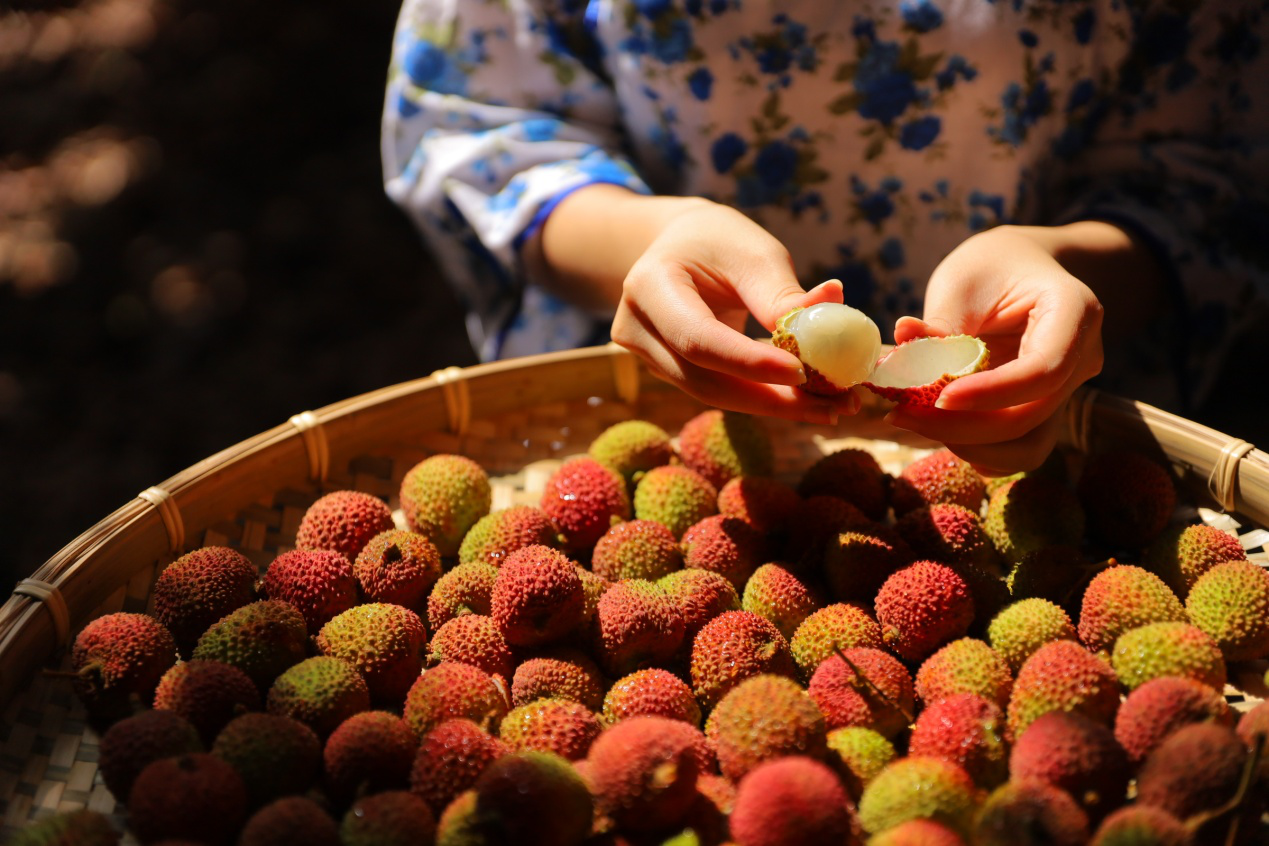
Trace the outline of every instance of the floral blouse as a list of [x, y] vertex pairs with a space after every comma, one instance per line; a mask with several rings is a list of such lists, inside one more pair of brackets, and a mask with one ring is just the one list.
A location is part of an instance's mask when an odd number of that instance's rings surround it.
[[868, 312], [886, 335], [901, 314], [921, 315], [924, 283], [941, 258], [971, 234], [1001, 223], [1054, 224], [1095, 217], [1126, 226], [1152, 245], [1170, 270], [1175, 316], [1108, 353], [1103, 387], [1183, 411], [1210, 386], [1228, 344], [1264, 312], [1269, 295], [1269, 64], [1262, 42], [1269, 27], [1269, 2], [1160, 0], [405, 0], [395, 34], [383, 120], [383, 159], [387, 193], [414, 219], [468, 311], [467, 327], [475, 349], [486, 360], [603, 342], [612, 314], [589, 314], [548, 294], [526, 271], [518, 251], [565, 195], [589, 183], [616, 183], [644, 193], [703, 196], [738, 208], [783, 240], [805, 285], [841, 278], [847, 302]]

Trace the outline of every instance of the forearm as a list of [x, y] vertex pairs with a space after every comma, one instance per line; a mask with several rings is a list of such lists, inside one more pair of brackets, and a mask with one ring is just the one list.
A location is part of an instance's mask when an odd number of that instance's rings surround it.
[[534, 277], [555, 294], [581, 307], [603, 312], [615, 309], [620, 299], [624, 280], [635, 262], [676, 217], [709, 202], [700, 198], [647, 196], [613, 184], [594, 184], [576, 190], [556, 206], [537, 235], [524, 245], [524, 259]]
[[1169, 308], [1169, 296], [1165, 283], [1165, 270], [1155, 253], [1133, 233], [1113, 223], [1099, 220], [1086, 220], [1055, 227], [1015, 227], [1019, 232], [1033, 239], [1051, 254], [1070, 273], [1090, 288], [1104, 309], [1103, 334], [1107, 339], [1122, 339], [1140, 331]]

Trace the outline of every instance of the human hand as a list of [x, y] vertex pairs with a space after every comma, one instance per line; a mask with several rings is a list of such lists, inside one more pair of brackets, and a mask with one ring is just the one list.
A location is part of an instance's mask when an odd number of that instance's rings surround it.
[[[984, 474], [1001, 475], [1038, 467], [1054, 446], [1066, 401], [1078, 386], [1099, 373], [1103, 362], [1102, 333], [1103, 307], [1091, 289], [1065, 269], [1057, 260], [1060, 228], [1001, 226], [971, 237], [950, 253], [931, 274], [925, 297], [924, 320], [905, 316], [896, 323], [895, 343], [930, 335], [971, 334], [985, 341], [990, 351], [990, 369], [952, 381], [943, 391], [934, 408], [896, 407], [887, 417], [892, 424], [940, 442]], [[1081, 231], [1071, 227], [1067, 234], [1078, 235]]]
[[860, 401], [853, 391], [832, 399], [810, 395], [793, 387], [806, 380], [797, 357], [766, 342], [747, 337], [743, 331], [750, 313], [770, 332], [779, 318], [795, 307], [842, 301], [842, 285], [834, 279], [807, 292], [799, 285], [787, 249], [772, 235], [737, 210], [713, 203], [698, 203], [673, 218], [634, 263], [625, 278], [612, 329], [612, 339], [641, 358], [655, 374], [710, 405], [731, 410], [833, 425], [839, 413], [855, 414]]

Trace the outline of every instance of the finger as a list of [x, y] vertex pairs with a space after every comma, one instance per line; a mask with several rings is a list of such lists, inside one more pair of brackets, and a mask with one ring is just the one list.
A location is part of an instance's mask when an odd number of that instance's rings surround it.
[[[646, 274], [627, 281], [618, 320], [623, 307], [635, 315], [649, 337], [658, 338], [677, 355], [700, 367], [752, 381], [786, 385], [798, 385], [805, 381], [805, 372], [795, 356], [768, 343], [753, 339], [719, 321], [686, 277], [671, 273], [650, 277]], [[613, 332], [618, 332], [616, 319]]]
[[1055, 445], [1061, 420], [1061, 414], [1054, 414], [1035, 429], [1019, 438], [997, 444], [945, 444], [950, 451], [967, 461], [981, 474], [989, 476], [1002, 476], [1038, 468], [1051, 452]]
[[998, 410], [984, 411], [947, 411], [932, 407], [897, 406], [885, 417], [892, 425], [911, 431], [936, 441], [966, 444], [987, 444], [1013, 440], [1033, 430], [1051, 416], [1070, 394], [1060, 392], [1029, 403]]
[[926, 337], [937, 334], [935, 330], [920, 319], [912, 316], [903, 316], [896, 321], [894, 333], [895, 343], [901, 344], [914, 339]]
[[952, 410], [999, 409], [1031, 402], [1059, 391], [1075, 377], [1081, 383], [1101, 371], [1103, 356], [1100, 335], [1100, 310], [1090, 316], [1081, 302], [1060, 298], [1057, 303], [1037, 307], [1033, 323], [1024, 334], [1017, 357], [994, 368], [971, 375], [950, 384], [939, 397], [938, 408]]
[[769, 331], [774, 330], [777, 321], [794, 308], [805, 307], [825, 302], [842, 303], [842, 283], [835, 279], [824, 281], [807, 292], [798, 280], [791, 261], [787, 256], [782, 258], [773, 258], [737, 276], [734, 281], [735, 291], [755, 319]]

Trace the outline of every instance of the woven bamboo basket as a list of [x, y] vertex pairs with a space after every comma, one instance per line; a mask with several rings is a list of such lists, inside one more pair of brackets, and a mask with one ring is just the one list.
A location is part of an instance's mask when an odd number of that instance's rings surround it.
[[[147, 610], [156, 576], [182, 553], [206, 545], [236, 546], [262, 570], [292, 543], [303, 512], [317, 497], [332, 490], [357, 489], [382, 496], [394, 506], [403, 473], [430, 453], [462, 453], [479, 461], [493, 478], [493, 509], [538, 501], [545, 480], [565, 456], [584, 452], [592, 439], [610, 424], [637, 416], [673, 431], [705, 406], [649, 374], [631, 354], [612, 345], [443, 371], [309, 411], [212, 456], [145, 491], [76, 538], [19, 585], [0, 611], [0, 801], [0, 838], [52, 812], [89, 808], [124, 818], [97, 773], [97, 739], [66, 679], [40, 671], [67, 667], [68, 644], [86, 623], [109, 612]], [[1269, 454], [1205, 427], [1142, 404], [1084, 389], [1069, 402], [1062, 434], [1063, 449], [1075, 458], [1114, 447], [1150, 452], [1172, 466], [1192, 516], [1238, 533], [1252, 560], [1269, 563], [1263, 548], [1269, 533]], [[818, 457], [846, 446], [865, 446], [891, 474], [937, 445], [891, 427], [882, 419], [889, 405], [867, 395], [861, 413], [833, 428], [768, 419], [776, 450], [777, 475], [792, 482]], [[1264, 663], [1233, 666], [1227, 695], [1234, 707], [1242, 710], [1264, 697]]]

